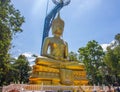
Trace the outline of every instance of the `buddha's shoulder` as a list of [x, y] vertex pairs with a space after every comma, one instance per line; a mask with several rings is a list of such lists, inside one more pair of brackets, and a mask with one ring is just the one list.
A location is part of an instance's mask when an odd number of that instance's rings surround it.
[[53, 37], [46, 37], [45, 40], [53, 40]]

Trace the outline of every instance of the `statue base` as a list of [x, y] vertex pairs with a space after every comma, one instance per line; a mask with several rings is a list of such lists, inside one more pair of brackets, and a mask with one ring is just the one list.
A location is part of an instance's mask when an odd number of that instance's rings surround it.
[[37, 84], [52, 85], [69, 85], [67, 86], [72, 85], [87, 85], [88, 83], [88, 81], [86, 77], [86, 72], [84, 68], [84, 65], [82, 64], [80, 64], [76, 62], [65, 62], [53, 61], [53, 63], [51, 59], [50, 61], [48, 58], [37, 58], [35, 62], [36, 62], [36, 65], [33, 66], [33, 70], [31, 75], [29, 79], [29, 83], [32, 84]]

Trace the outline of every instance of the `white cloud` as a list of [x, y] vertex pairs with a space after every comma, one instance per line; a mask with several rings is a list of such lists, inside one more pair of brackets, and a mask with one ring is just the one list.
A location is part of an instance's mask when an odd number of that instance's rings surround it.
[[101, 45], [103, 49], [103, 51], [107, 51], [107, 46], [111, 45], [109, 44], [101, 44]]
[[21, 54], [24, 55], [29, 58], [32, 57], [33, 54], [30, 52], [25, 52]]
[[110, 44], [114, 44], [115, 42], [115, 40], [113, 40], [113, 42], [112, 40]]
[[[107, 51], [107, 47], [114, 44], [115, 42], [115, 40], [112, 41], [108, 44], [101, 44], [101, 45], [103, 49], [103, 51]], [[113, 48], [114, 48], [114, 47], [113, 46]]]
[[[30, 63], [30, 66], [34, 65], [36, 63], [34, 62], [37, 56], [38, 57], [43, 57], [36, 54], [31, 53], [33, 52], [25, 52], [21, 54], [20, 54], [16, 56], [17, 55], [13, 55], [14, 58], [17, 59], [18, 59], [19, 55], [23, 55], [27, 58], [29, 63]], [[36, 55], [36, 57], [35, 57], [32, 55]]]
[[[33, 53], [29, 52], [26, 52], [22, 53], [22, 55], [26, 55], [25, 56], [28, 60], [30, 64], [30, 66], [32, 66], [36, 63], [34, 62], [36, 58], [36, 57], [33, 56]], [[43, 57], [35, 54], [37, 57], [41, 57], [41, 58]]]
[[22, 54], [22, 55], [26, 55], [25, 56], [28, 60], [31, 64], [36, 58], [32, 56], [34, 55], [30, 52], [25, 52], [23, 53]]

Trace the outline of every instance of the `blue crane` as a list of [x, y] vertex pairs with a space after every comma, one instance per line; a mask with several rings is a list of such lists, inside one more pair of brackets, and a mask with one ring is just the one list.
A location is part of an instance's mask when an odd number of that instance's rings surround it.
[[55, 2], [56, 5], [51, 11], [45, 18], [44, 23], [43, 35], [42, 40], [41, 51], [42, 53], [43, 44], [46, 37], [48, 37], [50, 28], [51, 28], [52, 22], [54, 19], [56, 15], [63, 7], [64, 6], [69, 4], [70, 2], [70, 0], [59, 0], [61, 1], [56, 0], [52, 0], [54, 4]]

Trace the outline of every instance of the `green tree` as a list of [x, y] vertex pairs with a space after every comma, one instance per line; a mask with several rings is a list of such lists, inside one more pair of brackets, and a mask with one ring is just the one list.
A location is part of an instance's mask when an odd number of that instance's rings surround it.
[[120, 34], [119, 32], [116, 36], [115, 34], [115, 41], [117, 45], [120, 45]]
[[16, 61], [13, 65], [14, 65], [15, 69], [17, 69], [17, 72], [14, 73], [15, 78], [15, 82], [24, 83], [28, 83], [29, 79], [29, 72], [31, 69], [31, 68], [27, 59], [24, 55], [20, 55]]
[[11, 42], [13, 38], [14, 35], [19, 32], [22, 32], [22, 29], [20, 28], [22, 24], [24, 21], [24, 17], [22, 17], [19, 11], [20, 10], [16, 10], [11, 3], [11, 1], [9, 0], [0, 0], [0, 85], [6, 84], [6, 77], [11, 67], [10, 66], [9, 57], [10, 59], [9, 51], [11, 47]]
[[103, 64], [103, 59], [104, 53], [102, 48], [98, 43], [98, 41], [97, 43], [94, 39], [93, 41], [89, 41], [86, 46], [86, 47], [79, 48], [78, 53], [79, 51], [79, 57], [82, 62], [83, 60], [83, 62], [85, 65], [88, 76], [88, 80], [89, 78], [92, 84], [96, 83], [97, 85], [98, 81], [100, 84], [101, 82], [102, 75], [101, 75], [99, 70], [98, 70]]
[[7, 83], [5, 84], [10, 84], [11, 82], [15, 82], [15, 74], [17, 71], [17, 69], [15, 69], [14, 64], [16, 61], [16, 59], [14, 58], [10, 58], [8, 62], [10, 63], [6, 65], [9, 65], [9, 71], [7, 72], [7, 76], [3, 76], [6, 78], [5, 82]]
[[120, 34], [116, 34], [118, 35], [115, 35], [115, 44], [113, 44], [107, 47], [107, 51], [104, 58], [104, 62], [105, 62], [110, 71], [109, 72], [109, 76], [111, 76], [112, 82], [120, 80]]
[[68, 55], [69, 60], [72, 61], [78, 61], [78, 54], [74, 52], [71, 51]]

